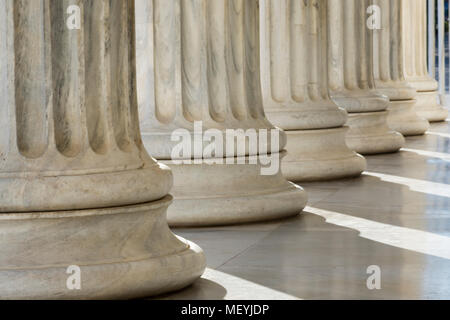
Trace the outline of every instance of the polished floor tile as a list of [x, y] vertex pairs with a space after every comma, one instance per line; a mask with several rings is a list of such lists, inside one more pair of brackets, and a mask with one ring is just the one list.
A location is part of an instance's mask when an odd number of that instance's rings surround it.
[[[309, 205], [300, 216], [286, 220], [260, 224], [218, 228], [178, 229], [176, 233], [198, 243], [206, 252], [209, 268], [201, 280], [188, 289], [161, 298], [168, 299], [393, 299], [450, 299], [450, 121], [433, 124], [426, 136], [408, 137], [406, 147], [399, 153], [371, 156], [367, 157], [368, 169], [360, 178], [326, 182], [301, 184], [309, 193]], [[379, 266], [381, 273], [381, 290], [368, 290], [367, 283], [369, 266]]]

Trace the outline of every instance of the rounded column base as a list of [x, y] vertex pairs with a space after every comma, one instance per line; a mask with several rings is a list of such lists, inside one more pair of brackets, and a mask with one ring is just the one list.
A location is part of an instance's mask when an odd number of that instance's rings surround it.
[[0, 212], [36, 212], [74, 210], [81, 210], [93, 208], [116, 207], [131, 205], [160, 199], [169, 193], [172, 183], [172, 175], [169, 169], [158, 163], [150, 164], [141, 163], [135, 168], [111, 168], [107, 171], [94, 170], [90, 171], [82, 170], [51, 171], [33, 172], [0, 172], [0, 189]]
[[393, 130], [399, 132], [405, 136], [422, 135], [429, 129], [429, 124], [427, 120], [417, 115], [414, 109], [415, 103], [416, 105], [416, 100], [400, 100], [398, 101], [391, 101], [389, 108], [388, 122], [388, 126]]
[[436, 122], [445, 121], [448, 116], [448, 111], [438, 103], [438, 93], [435, 91], [431, 92], [418, 92], [416, 99], [418, 100], [415, 106], [415, 110], [418, 115], [419, 116], [426, 119], [430, 122]]
[[[307, 199], [306, 193], [301, 187], [289, 182], [284, 178], [279, 170], [282, 154], [272, 154], [276, 158], [278, 169], [273, 175], [263, 175], [261, 172], [262, 164], [254, 158], [228, 158], [234, 164], [209, 164], [205, 163], [199, 164], [192, 163], [184, 164], [176, 164], [171, 161], [162, 161], [170, 167], [174, 175], [174, 186], [172, 190], [175, 200], [169, 209], [167, 218], [170, 226], [175, 227], [192, 227], [226, 225], [264, 221], [283, 218], [298, 215], [306, 205]], [[236, 163], [238, 159], [246, 164]], [[226, 161], [224, 158], [219, 161]]]
[[363, 155], [396, 152], [405, 145], [405, 139], [401, 134], [390, 129], [387, 124], [388, 112], [386, 111], [379, 112], [355, 113], [349, 114], [347, 125], [350, 128], [348, 132], [346, 140], [349, 148]]
[[377, 93], [373, 90], [365, 89], [367, 90], [363, 90], [347, 90], [336, 92], [332, 94], [332, 98], [334, 102], [349, 113], [376, 112], [381, 111], [385, 111], [388, 107], [389, 103], [389, 99], [387, 96]]
[[287, 147], [288, 153], [282, 163], [282, 170], [284, 175], [288, 180], [297, 181], [314, 181], [338, 179], [359, 176], [366, 168], [366, 159], [348, 148], [345, 137], [348, 129], [346, 126], [338, 128], [315, 130], [307, 130], [287, 131], [288, 140]]
[[[201, 276], [206, 266], [204, 254], [198, 246], [172, 234], [166, 223], [166, 210], [171, 201], [171, 196], [167, 196], [163, 200], [131, 206], [89, 210], [0, 214], [0, 231], [2, 235], [0, 242], [0, 295], [2, 299], [124, 299], [148, 297], [180, 289], [187, 286]], [[72, 287], [79, 279], [80, 288]]]

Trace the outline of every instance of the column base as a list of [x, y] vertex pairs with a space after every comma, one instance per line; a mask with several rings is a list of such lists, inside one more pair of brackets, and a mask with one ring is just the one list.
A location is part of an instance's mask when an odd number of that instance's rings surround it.
[[408, 84], [412, 86], [414, 88], [419, 92], [424, 92], [437, 91], [439, 87], [439, 85], [437, 81], [431, 77], [427, 75], [423, 75], [425, 76], [418, 76], [408, 77], [407, 80]]
[[364, 90], [361, 89], [357, 90], [345, 90], [338, 92], [332, 93], [332, 98], [335, 103], [339, 106], [344, 109], [349, 113], [376, 112], [380, 111], [384, 111], [388, 108], [389, 102], [389, 98], [386, 96], [376, 92], [375, 90], [366, 89]]
[[384, 81], [376, 80], [375, 83], [377, 92], [378, 92], [388, 97], [390, 101], [405, 100], [409, 100], [415, 98], [417, 92], [415, 88], [405, 81]]
[[[172, 198], [168, 196], [161, 200], [139, 205], [101, 209], [70, 211], [0, 214], [0, 232], [2, 236], [0, 242], [0, 298], [5, 299], [126, 299], [152, 296], [180, 289], [187, 286], [200, 277], [205, 268], [205, 258], [201, 249], [196, 245], [175, 236], [168, 228], [165, 215]], [[69, 266], [79, 266], [81, 290], [70, 290], [66, 283], [73, 274], [67, 272]]]
[[[77, 170], [69, 169], [71, 165], [66, 163], [67, 170], [46, 171], [42, 169], [35, 172], [26, 170], [9, 172], [5, 170], [0, 173], [0, 212], [13, 212], [18, 213], [54, 211], [81, 210], [93, 208], [118, 207], [148, 202], [162, 198], [169, 193], [172, 183], [172, 175], [168, 168], [156, 163], [139, 162], [134, 169], [132, 165], [128, 168], [107, 168], [110, 170]], [[35, 168], [45, 168], [37, 163]], [[48, 157], [46, 162], [51, 162]]]
[[436, 122], [445, 121], [448, 116], [448, 111], [438, 103], [438, 92], [434, 91], [429, 92], [418, 92], [417, 97], [416, 96], [417, 102], [415, 108], [416, 113], [421, 117], [426, 119], [430, 122]]
[[395, 101], [391, 101], [389, 108], [388, 122], [388, 126], [393, 130], [399, 132], [405, 136], [422, 135], [429, 129], [429, 124], [427, 120], [417, 115], [414, 109], [415, 103], [416, 105], [416, 100], [401, 100], [397, 101], [393, 100]]
[[[175, 199], [168, 211], [168, 222], [171, 227], [192, 227], [226, 225], [265, 221], [298, 215], [306, 205], [307, 199], [306, 192], [300, 187], [287, 181], [278, 169], [276, 175], [261, 175], [261, 163], [249, 164], [249, 158], [238, 158], [245, 160], [247, 164], [175, 164], [171, 161], [162, 161], [171, 168], [174, 176], [174, 186], [172, 193]], [[278, 168], [283, 156], [277, 153], [278, 157]], [[235, 162], [237, 158], [233, 158]]]
[[386, 111], [379, 112], [355, 113], [350, 113], [347, 124], [350, 128], [348, 132], [346, 140], [349, 148], [363, 155], [396, 152], [404, 146], [405, 140], [401, 134], [390, 129], [387, 124], [388, 112]]
[[272, 124], [285, 130], [297, 130], [300, 128], [303, 130], [321, 129], [333, 127], [339, 127], [344, 125], [347, 119], [347, 113], [345, 109], [338, 107], [332, 100], [328, 100], [308, 101], [304, 103], [306, 104], [295, 102], [281, 106], [277, 101], [272, 106], [269, 102], [265, 107], [265, 112], [268, 119]]
[[286, 131], [288, 137], [287, 148], [288, 153], [282, 163], [282, 170], [284, 175], [288, 180], [297, 181], [313, 181], [328, 180], [359, 176], [366, 168], [366, 160], [360, 155], [349, 149], [346, 143], [345, 138], [348, 128], [346, 127], [339, 127], [330, 129]]

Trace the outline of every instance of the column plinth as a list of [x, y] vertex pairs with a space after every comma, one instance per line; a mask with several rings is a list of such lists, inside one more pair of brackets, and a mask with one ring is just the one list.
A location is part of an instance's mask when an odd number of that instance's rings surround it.
[[404, 59], [402, 48], [403, 37], [402, 32], [403, 27], [402, 22], [402, 7], [404, 4], [404, 0], [374, 0], [374, 4], [378, 5], [381, 9], [381, 30], [374, 30], [374, 68], [375, 84], [378, 91], [387, 96], [390, 100], [388, 123], [389, 127], [394, 130], [399, 132], [405, 136], [424, 134], [430, 125], [427, 120], [419, 116], [414, 109], [417, 102], [417, 90], [406, 82], [403, 69]]
[[444, 121], [448, 117], [448, 112], [439, 102], [438, 84], [436, 80], [431, 77], [428, 72], [427, 61], [427, 0], [412, 0], [403, 2], [402, 12], [403, 16], [403, 36], [404, 40], [402, 44], [404, 60], [404, 71], [405, 77], [409, 84], [417, 90], [415, 110], [418, 115], [432, 122]]
[[[306, 193], [299, 187], [286, 181], [279, 170], [269, 175], [261, 174], [263, 165], [259, 159], [265, 147], [280, 163], [287, 137], [283, 131], [274, 127], [266, 118], [262, 107], [259, 64], [259, 31], [258, 6], [256, 0], [218, 1], [197, 0], [187, 1], [152, 1], [139, 0], [137, 13], [138, 65], [138, 90], [142, 132], [144, 144], [153, 156], [170, 167], [174, 174], [174, 205], [169, 208], [168, 221], [171, 226], [199, 226], [233, 224], [280, 218], [300, 214], [306, 203]], [[256, 148], [250, 144], [250, 136], [246, 136], [244, 149], [227, 149], [226, 145], [236, 140], [227, 137], [226, 130], [250, 131], [257, 135]], [[187, 134], [192, 150], [189, 155], [183, 155], [175, 161], [172, 155], [180, 141], [171, 141], [172, 134], [181, 128]], [[202, 139], [208, 130], [214, 130], [215, 138], [223, 141], [222, 146], [216, 141]], [[217, 152], [208, 156], [203, 153], [212, 144]], [[196, 152], [194, 144], [199, 138], [200, 155]], [[199, 125], [203, 128], [200, 133], [194, 129]]]
[[262, 55], [262, 79], [264, 106], [268, 119], [277, 126], [285, 130], [288, 137], [286, 149], [288, 153], [283, 162], [283, 173], [289, 180], [302, 181], [323, 180], [357, 176], [366, 168], [365, 159], [347, 147], [345, 139], [348, 128], [344, 126], [347, 120], [347, 112], [332, 101], [328, 93], [327, 68], [327, 1], [303, 1], [267, 0], [261, 1]]
[[367, 9], [372, 2], [368, 0], [329, 0], [328, 5], [328, 19], [331, 26], [329, 40], [328, 76], [331, 97], [336, 104], [348, 111], [349, 117], [347, 124], [350, 129], [347, 135], [347, 145], [352, 149], [362, 154], [374, 154], [398, 151], [404, 144], [404, 139], [401, 134], [390, 129], [387, 123], [388, 115], [389, 99], [375, 90], [372, 63], [372, 35], [366, 24]]
[[[179, 289], [190, 284], [201, 275], [205, 267], [205, 259], [200, 248], [172, 234], [167, 225], [165, 213], [172, 200], [168, 193], [172, 185], [172, 174], [167, 167], [154, 161], [144, 149], [139, 131], [135, 68], [133, 1], [71, 1], [18, 0], [2, 2], [0, 13], [0, 91], [1, 114], [0, 163], [0, 296], [5, 299], [137, 298]], [[67, 8], [76, 4], [80, 10], [81, 23], [79, 29], [71, 29], [66, 26]], [[69, 266], [79, 266], [81, 290], [72, 290], [67, 286]]]

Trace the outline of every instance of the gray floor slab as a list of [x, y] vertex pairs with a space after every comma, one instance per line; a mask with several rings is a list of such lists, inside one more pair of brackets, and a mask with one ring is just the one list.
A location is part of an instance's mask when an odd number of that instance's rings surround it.
[[[198, 243], [206, 252], [209, 270], [201, 280], [188, 289], [164, 297], [164, 299], [244, 299], [263, 298], [336, 299], [450, 299], [450, 126], [448, 122], [432, 124], [428, 135], [408, 138], [405, 150], [396, 154], [368, 156], [368, 172], [359, 178], [317, 183], [306, 183], [302, 185], [308, 192], [310, 199], [308, 208], [296, 218], [263, 224], [215, 228], [189, 229], [175, 230], [176, 233]], [[381, 290], [371, 290], [367, 289], [367, 268], [373, 265], [379, 266], [381, 271]]]

